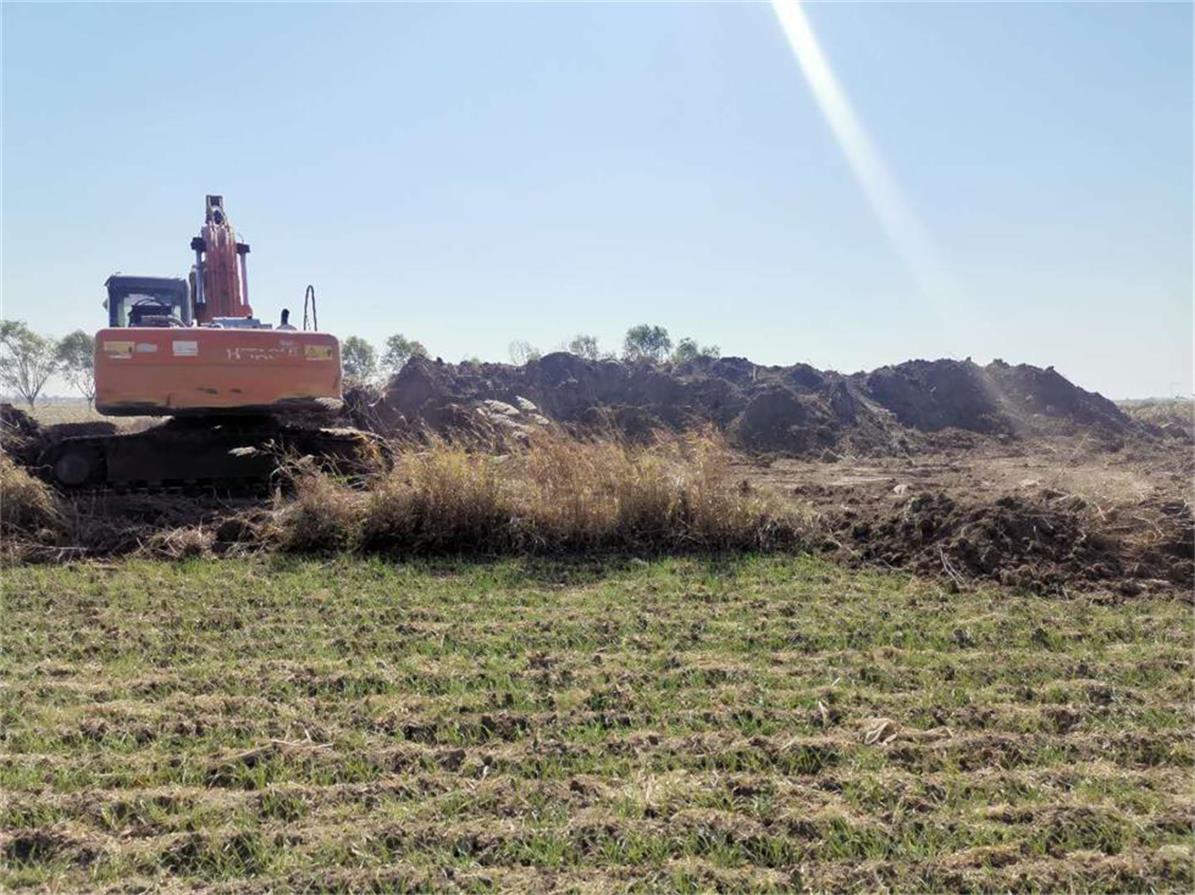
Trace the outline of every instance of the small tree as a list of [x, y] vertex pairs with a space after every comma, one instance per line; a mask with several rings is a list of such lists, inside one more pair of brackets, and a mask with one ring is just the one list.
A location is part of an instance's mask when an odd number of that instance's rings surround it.
[[624, 339], [623, 353], [624, 359], [630, 361], [638, 361], [645, 360], [657, 363], [663, 360], [672, 348], [672, 342], [665, 327], [643, 324], [629, 328]]
[[689, 337], [681, 338], [670, 356], [673, 363], [681, 363], [701, 357], [720, 357], [720, 350], [719, 346], [699, 346], [695, 340]]
[[428, 353], [423, 344], [416, 340], [407, 339], [402, 333], [393, 335], [387, 339], [381, 362], [382, 367], [392, 374], [397, 374], [412, 357], [427, 357]]
[[58, 343], [57, 358], [62, 372], [69, 383], [84, 396], [90, 406], [94, 403], [95, 391], [94, 337], [81, 330], [76, 330], [65, 337]]
[[516, 365], [521, 366], [541, 358], [542, 354], [539, 349], [524, 340], [517, 340], [509, 344], [509, 354], [512, 363]]
[[587, 334], [577, 334], [567, 345], [568, 352], [583, 358], [594, 360], [602, 359], [597, 337]]
[[377, 359], [375, 350], [369, 342], [358, 336], [350, 336], [343, 340], [341, 347], [341, 353], [342, 365], [346, 378], [357, 383], [363, 383], [374, 377], [377, 371]]
[[53, 340], [32, 332], [23, 321], [0, 320], [0, 383], [17, 393], [32, 409], [47, 381], [58, 369], [57, 345]]

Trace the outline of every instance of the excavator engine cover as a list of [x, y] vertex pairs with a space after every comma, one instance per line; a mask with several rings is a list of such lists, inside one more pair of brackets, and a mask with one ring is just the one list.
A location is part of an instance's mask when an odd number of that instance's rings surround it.
[[182, 416], [204, 414], [258, 413], [292, 409], [327, 409], [341, 403], [341, 370], [339, 342], [328, 333], [279, 329], [151, 326], [100, 329], [95, 338], [96, 409], [104, 415]]

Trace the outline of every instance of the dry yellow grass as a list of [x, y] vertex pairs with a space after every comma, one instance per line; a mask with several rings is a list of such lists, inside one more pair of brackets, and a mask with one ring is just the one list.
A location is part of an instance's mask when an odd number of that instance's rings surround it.
[[83, 399], [37, 404], [31, 411], [25, 404], [16, 404], [18, 408], [27, 412], [42, 426], [50, 426], [64, 424], [107, 422], [112, 423], [118, 431], [141, 431], [161, 422], [163, 418], [149, 416], [109, 417], [101, 414]]
[[52, 403], [38, 403], [32, 409], [22, 402], [15, 405], [31, 416], [41, 425], [46, 426], [68, 423], [80, 423], [107, 420], [86, 402], [81, 399], [77, 401], [56, 401]]
[[1189, 438], [1195, 438], [1195, 399], [1188, 397], [1149, 399], [1123, 402], [1119, 405], [1121, 410], [1138, 421], [1159, 427], [1171, 434], [1184, 434]]
[[769, 549], [796, 545], [801, 538], [799, 521], [770, 496], [732, 478], [729, 452], [719, 440], [706, 434], [665, 439], [649, 446], [633, 446], [609, 440], [584, 442], [557, 436], [540, 436], [519, 451], [500, 456], [443, 443], [400, 454], [393, 469], [376, 477], [366, 490], [355, 489], [301, 464], [292, 472], [295, 496], [279, 502], [272, 537], [282, 548], [296, 551], [356, 549], [403, 553], [488, 552], [548, 552], [608, 549], [684, 550]]
[[18, 534], [33, 533], [45, 529], [56, 529], [62, 524], [61, 511], [54, 493], [46, 484], [30, 475], [5, 454], [0, 452], [0, 531], [7, 543]]

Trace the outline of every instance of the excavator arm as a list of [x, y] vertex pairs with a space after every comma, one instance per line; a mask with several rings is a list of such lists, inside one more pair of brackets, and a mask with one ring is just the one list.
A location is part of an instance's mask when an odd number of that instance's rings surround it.
[[195, 320], [201, 324], [214, 322], [222, 318], [253, 318], [252, 309], [248, 301], [248, 287], [246, 258], [251, 246], [239, 241], [224, 209], [222, 195], [206, 195], [205, 221], [199, 235], [190, 242], [195, 255]]

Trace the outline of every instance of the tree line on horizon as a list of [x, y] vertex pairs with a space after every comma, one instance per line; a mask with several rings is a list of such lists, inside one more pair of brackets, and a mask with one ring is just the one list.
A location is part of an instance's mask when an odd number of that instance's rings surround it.
[[[701, 345], [691, 337], [682, 337], [674, 343], [667, 329], [660, 325], [640, 324], [629, 328], [624, 337], [621, 354], [602, 350], [598, 338], [590, 334], [579, 333], [556, 349], [590, 360], [621, 360], [628, 363], [645, 362], [657, 364], [666, 362], [681, 363], [701, 357], [720, 357], [720, 348], [715, 345]], [[369, 382], [381, 375], [396, 375], [412, 357], [428, 357], [428, 352], [423, 344], [402, 334], [396, 334], [388, 338], [380, 355], [368, 339], [353, 335], [341, 340], [342, 365], [346, 379], [359, 383]], [[520, 366], [540, 359], [544, 352], [525, 340], [517, 340], [510, 343], [508, 350], [510, 362]], [[482, 363], [478, 357], [465, 357], [464, 363]]]

